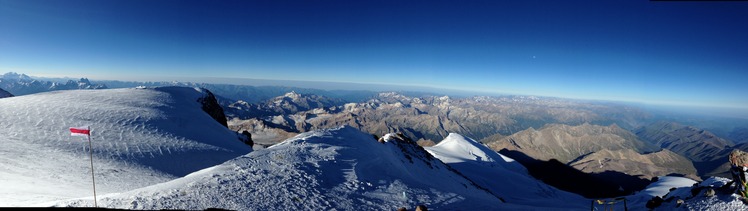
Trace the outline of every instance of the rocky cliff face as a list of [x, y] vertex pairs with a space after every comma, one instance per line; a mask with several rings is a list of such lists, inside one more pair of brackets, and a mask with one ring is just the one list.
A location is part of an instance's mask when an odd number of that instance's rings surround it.
[[206, 95], [203, 97], [198, 99], [198, 101], [202, 106], [202, 110], [209, 114], [211, 117], [222, 125], [228, 128], [227, 121], [226, 117], [222, 108], [218, 103], [216, 98], [214, 94], [205, 88], [200, 90]]

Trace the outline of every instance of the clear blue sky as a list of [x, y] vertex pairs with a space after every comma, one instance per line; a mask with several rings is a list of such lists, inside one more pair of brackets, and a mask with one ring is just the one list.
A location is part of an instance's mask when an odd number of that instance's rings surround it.
[[172, 76], [189, 77], [224, 77], [399, 84], [519, 94], [693, 105], [748, 107], [748, 2], [652, 2], [644, 0], [594, 1], [317, 1], [170, 1], [111, 0], [73, 1], [0, 0], [0, 72], [14, 71], [39, 76], [63, 76], [108, 79], [147, 80]]

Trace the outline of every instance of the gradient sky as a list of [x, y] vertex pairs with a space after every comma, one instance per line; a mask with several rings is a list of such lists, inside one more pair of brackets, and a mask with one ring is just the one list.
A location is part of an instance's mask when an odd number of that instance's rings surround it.
[[653, 2], [642, 0], [598, 1], [347, 1], [144, 1], [136, 0], [72, 1], [0, 0], [0, 72], [16, 72], [39, 76], [88, 77], [94, 79], [151, 80], [172, 77], [229, 77], [415, 85], [455, 89], [591, 99], [618, 100], [652, 103], [748, 108], [748, 2]]

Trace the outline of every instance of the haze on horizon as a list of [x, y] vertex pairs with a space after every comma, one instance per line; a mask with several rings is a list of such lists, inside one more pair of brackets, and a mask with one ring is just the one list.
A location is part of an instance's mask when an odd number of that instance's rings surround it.
[[304, 81], [321, 81], [430, 87], [489, 93], [504, 93], [637, 102], [644, 103], [748, 110], [748, 29], [748, 4], [744, 2], [713, 2], [587, 1], [300, 1], [48, 1], [39, 0], [23, 1], [0, 0], [0, 72], [16, 72], [39, 76], [65, 76], [97, 79], [151, 81], [171, 78], [243, 78]]

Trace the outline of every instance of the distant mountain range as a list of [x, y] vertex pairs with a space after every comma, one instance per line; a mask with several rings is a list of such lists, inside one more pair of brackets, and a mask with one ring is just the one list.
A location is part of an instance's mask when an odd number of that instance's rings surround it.
[[92, 84], [87, 78], [82, 78], [77, 81], [69, 80], [63, 83], [33, 79], [28, 75], [11, 72], [0, 75], [0, 89], [3, 89], [12, 94], [17, 96], [50, 91], [61, 90], [84, 89], [106, 89], [108, 86], [101, 84]]
[[[524, 164], [531, 175], [564, 189], [595, 198], [596, 186], [603, 187], [610, 196], [619, 196], [643, 188], [654, 178], [667, 174], [676, 174], [696, 179], [711, 175], [724, 175], [727, 152], [735, 148], [746, 149], [748, 144], [740, 144], [745, 140], [748, 124], [734, 119], [706, 119], [702, 122], [697, 118], [671, 117], [629, 104], [532, 96], [487, 96], [459, 97], [420, 93], [326, 90], [271, 86], [258, 87], [254, 86], [175, 82], [133, 82], [111, 81], [92, 83], [84, 78], [78, 81], [57, 82], [37, 80], [23, 74], [7, 73], [0, 80], [0, 88], [13, 87], [20, 93], [31, 93], [67, 89], [99, 89], [111, 87], [148, 87], [171, 86], [201, 87], [209, 89], [225, 114], [214, 118], [226, 118], [228, 127], [237, 132], [247, 131], [259, 149], [276, 144], [302, 133], [346, 126], [371, 134], [401, 133], [422, 146], [437, 146], [451, 134], [456, 133], [479, 140], [495, 151], [501, 151]], [[553, 169], [574, 176], [549, 178], [546, 169]], [[686, 123], [703, 124], [711, 129], [701, 129]], [[576, 188], [573, 184], [590, 187]], [[720, 133], [712, 133], [712, 128]]]
[[[481, 139], [498, 134], [509, 135], [530, 127], [541, 127], [549, 123], [561, 123], [573, 125], [586, 123], [599, 124], [619, 124], [632, 129], [642, 125], [651, 118], [647, 113], [622, 105], [598, 104], [588, 102], [562, 99], [521, 96], [455, 98], [445, 96], [428, 96], [414, 97], [392, 92], [383, 92], [363, 102], [357, 102], [335, 105], [346, 100], [326, 100], [335, 103], [301, 108], [293, 108], [300, 112], [288, 114], [280, 114], [280, 112], [268, 112], [271, 116], [258, 117], [243, 115], [231, 115], [241, 118], [233, 120], [234, 130], [245, 130], [259, 126], [249, 126], [246, 120], [254, 118], [256, 123], [282, 129], [287, 132], [298, 133], [307, 131], [344, 125], [350, 125], [364, 131], [374, 134], [393, 132], [401, 132], [417, 140], [429, 142], [438, 142], [451, 132], [464, 134]], [[233, 110], [251, 111], [250, 113], [259, 114], [270, 110], [254, 104], [242, 103], [241, 107], [238, 103], [223, 105], [227, 107], [242, 108]], [[312, 95], [303, 95], [296, 101], [315, 101], [318, 96]], [[275, 103], [275, 100], [259, 104], [269, 105]]]

